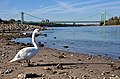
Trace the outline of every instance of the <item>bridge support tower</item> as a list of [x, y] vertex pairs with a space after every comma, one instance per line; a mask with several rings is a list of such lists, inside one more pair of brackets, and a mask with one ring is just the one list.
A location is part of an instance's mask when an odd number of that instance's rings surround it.
[[24, 22], [24, 12], [21, 12], [21, 24], [25, 23]]
[[102, 22], [104, 27], [106, 23], [106, 12], [102, 12], [101, 15], [101, 24]]

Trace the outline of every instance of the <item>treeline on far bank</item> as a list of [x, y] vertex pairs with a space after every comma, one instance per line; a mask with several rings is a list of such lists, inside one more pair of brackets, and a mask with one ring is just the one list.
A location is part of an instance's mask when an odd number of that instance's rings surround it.
[[4, 24], [11, 24], [20, 23], [22, 21], [20, 20], [11, 19], [9, 20], [4, 20], [0, 18], [0, 25], [1, 23]]
[[[106, 19], [105, 25], [120, 25], [120, 16], [116, 16], [111, 18], [107, 20]], [[104, 23], [105, 22], [101, 22], [100, 25], [103, 25]]]
[[[61, 27], [66, 27], [70, 26], [68, 27], [79, 26], [96, 26], [96, 24], [90, 24], [86, 25], [82, 24], [60, 24], [53, 22], [38, 22], [28, 21], [30, 22], [24, 21], [23, 24], [30, 25], [41, 26], [45, 27], [43, 26], [54, 27], [56, 26]], [[21, 24], [21, 20], [9, 19], [11, 20], [2, 20], [0, 17], [0, 24]]]
[[[65, 25], [59, 24], [58, 24], [51, 22], [34, 22], [30, 21], [32, 22], [24, 22], [24, 24], [32, 25], [43, 26], [57, 26], [55, 25], [60, 26], [68, 26], [64, 24]], [[120, 16], [114, 16], [116, 17], [109, 18], [109, 19], [105, 21], [105, 25], [120, 25]], [[4, 24], [16, 24], [14, 23], [20, 24], [21, 22], [21, 20], [9, 19], [11, 20], [2, 20], [0, 17], [0, 25], [1, 23]], [[104, 22], [100, 22], [100, 26], [104, 25]], [[77, 25], [80, 26], [84, 26], [82, 25]], [[69, 26], [73, 26], [75, 25], [71, 25]], [[93, 25], [92, 24], [92, 26], [93, 26]]]

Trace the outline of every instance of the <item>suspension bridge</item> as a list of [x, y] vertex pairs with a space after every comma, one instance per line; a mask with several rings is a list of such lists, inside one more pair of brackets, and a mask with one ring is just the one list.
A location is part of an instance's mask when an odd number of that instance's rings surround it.
[[[24, 16], [25, 18], [24, 14], [25, 15], [35, 18], [42, 20], [45, 18], [41, 18], [27, 13], [23, 12], [21, 12], [21, 24], [26, 24], [24, 23], [28, 24], [32, 24], [43, 25], [55, 25], [53, 24], [62, 25], [75, 25], [73, 26], [80, 25], [100, 25], [101, 21], [103, 24], [104, 25], [105, 25], [106, 19], [106, 12], [102, 12], [96, 15], [99, 15], [100, 17], [99, 16], [100, 20], [99, 21], [95, 20], [84, 20], [86, 19], [81, 20], [67, 21], [49, 21], [47, 18], [47, 21], [42, 22], [44, 21], [38, 22], [31, 21], [29, 22], [24, 20]], [[92, 18], [95, 16], [95, 15], [91, 16], [87, 19]]]

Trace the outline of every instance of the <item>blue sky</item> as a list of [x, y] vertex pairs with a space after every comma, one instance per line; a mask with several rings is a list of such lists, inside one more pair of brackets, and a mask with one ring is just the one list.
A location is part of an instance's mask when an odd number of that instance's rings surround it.
[[[120, 16], [120, 0], [0, 0], [0, 18], [5, 19], [12, 19], [10, 18], [16, 19], [20, 19], [20, 13], [23, 12], [39, 17], [45, 19], [49, 19], [51, 21], [58, 20], [56, 21], [65, 20], [100, 20], [100, 13], [104, 11], [106, 11], [107, 15], [107, 19], [108, 18], [112, 16]], [[29, 16], [25, 15], [25, 20], [30, 21], [40, 21], [41, 19], [34, 18]]]

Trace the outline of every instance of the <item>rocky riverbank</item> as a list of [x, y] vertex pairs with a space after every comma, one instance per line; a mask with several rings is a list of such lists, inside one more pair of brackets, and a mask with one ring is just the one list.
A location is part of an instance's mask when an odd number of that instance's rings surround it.
[[28, 47], [20, 44], [8, 43], [10, 41], [6, 40], [2, 40], [1, 38], [0, 43], [0, 79], [28, 79], [26, 78], [35, 79], [120, 79], [120, 61], [118, 60], [114, 60], [110, 58], [100, 56], [96, 56], [81, 54], [79, 54], [71, 52], [67, 52], [53, 49], [45, 48], [41, 48], [36, 56], [31, 59], [33, 65], [31, 67], [27, 67], [26, 64], [27, 63], [21, 62], [9, 63], [9, 62], [21, 48]]
[[9, 40], [13, 38], [18, 38], [22, 37], [20, 38], [27, 37], [31, 37], [31, 34], [27, 33], [21, 33], [21, 31], [32, 31], [37, 28], [37, 29], [44, 30], [54, 30], [52, 29], [39, 26], [30, 25], [22, 24], [0, 24], [0, 39], [4, 39]]
[[12, 32], [25, 31], [31, 31], [35, 29], [36, 28], [40, 29], [41, 30], [47, 30], [49, 29], [39, 26], [32, 25], [20, 24], [0, 24], [0, 32], [5, 32], [3, 33], [8, 32]]
[[33, 64], [29, 67], [27, 67], [25, 62], [21, 62], [9, 63], [10, 60], [13, 59], [17, 52], [21, 49], [25, 47], [28, 47], [29, 45], [22, 44], [18, 43], [14, 43], [10, 42], [8, 37], [17, 37], [22, 35], [17, 35], [17, 33], [3, 33], [0, 35], [4, 35], [5, 36], [0, 36], [0, 79], [120, 79], [120, 60], [113, 60], [112, 58], [100, 56], [101, 55], [95, 56], [83, 54], [79, 54], [74, 52], [70, 52], [53, 49], [45, 48], [40, 48], [39, 52], [36, 56], [31, 59], [32, 63]]

